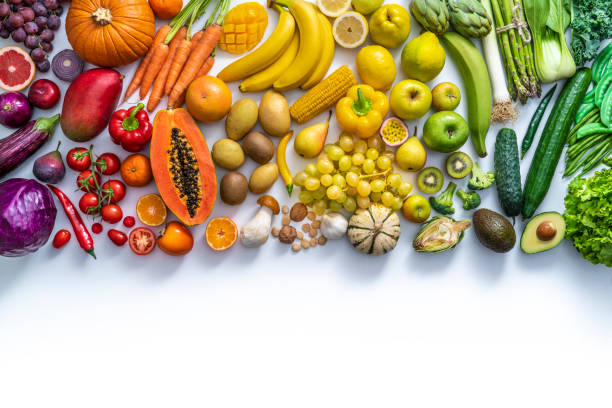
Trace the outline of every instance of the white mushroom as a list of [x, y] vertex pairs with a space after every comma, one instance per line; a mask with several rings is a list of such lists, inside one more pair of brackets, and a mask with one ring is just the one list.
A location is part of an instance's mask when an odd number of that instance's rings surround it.
[[261, 207], [256, 216], [241, 228], [240, 239], [243, 245], [250, 248], [258, 247], [264, 244], [267, 240], [270, 234], [272, 219], [272, 215], [279, 214], [280, 210], [279, 205], [276, 199], [269, 195], [264, 195], [259, 198], [257, 202]]
[[322, 235], [328, 239], [339, 239], [343, 237], [346, 233], [348, 225], [347, 219], [340, 213], [331, 212], [333, 213], [328, 213], [323, 216], [320, 228]]

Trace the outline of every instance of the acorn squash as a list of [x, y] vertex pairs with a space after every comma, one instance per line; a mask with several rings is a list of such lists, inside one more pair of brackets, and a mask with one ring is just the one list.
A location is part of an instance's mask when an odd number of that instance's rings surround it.
[[393, 210], [380, 204], [372, 204], [369, 208], [355, 212], [349, 221], [347, 235], [349, 242], [358, 250], [363, 253], [375, 256], [384, 254], [394, 249], [397, 244], [400, 233], [400, 221], [398, 216]]
[[210, 152], [201, 132], [192, 118], [186, 110], [180, 108], [172, 110], [161, 110], [156, 114], [153, 125], [153, 133], [151, 141], [150, 158], [153, 176], [160, 194], [167, 207], [175, 214], [180, 221], [189, 226], [202, 224], [212, 211], [217, 196], [217, 184], [215, 171]]

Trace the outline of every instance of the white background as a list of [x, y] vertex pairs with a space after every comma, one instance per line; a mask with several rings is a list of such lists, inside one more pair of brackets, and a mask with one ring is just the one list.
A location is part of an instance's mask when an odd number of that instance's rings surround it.
[[[455, 406], [536, 407], [560, 406], [609, 407], [612, 354], [612, 278], [607, 268], [590, 264], [566, 241], [550, 252], [526, 256], [518, 247], [506, 254], [494, 254], [480, 245], [471, 229], [456, 250], [434, 255], [415, 253], [410, 245], [418, 227], [402, 218], [402, 234], [397, 248], [386, 257], [374, 258], [359, 254], [344, 240], [295, 254], [274, 239], [260, 249], [246, 249], [239, 244], [224, 253], [213, 253], [203, 241], [203, 226], [191, 228], [197, 243], [189, 255], [175, 259], [157, 250], [148, 257], [137, 257], [126, 247], [114, 247], [104, 233], [95, 237], [97, 261], [83, 252], [74, 239], [60, 252], [48, 245], [24, 259], [0, 258], [0, 407], [356, 407]], [[212, 216], [232, 216], [240, 226], [256, 213], [254, 195], [238, 208], [228, 207], [218, 200]], [[548, 196], [539, 209], [562, 211], [567, 182], [560, 178], [564, 167], [559, 165]], [[513, 125], [520, 141], [538, 101], [531, 101], [521, 109], [521, 119]], [[133, 215], [136, 198], [155, 189], [131, 187], [122, 205], [125, 215]], [[448, 57], [444, 70], [431, 84], [450, 80], [464, 90], [453, 61]], [[60, 139], [63, 155], [75, 144], [63, 136], [59, 125], [55, 135], [35, 156], [51, 151]], [[93, 140], [97, 154], [110, 149], [123, 158], [128, 154], [112, 144], [106, 131]], [[355, 52], [337, 48], [332, 70], [345, 63], [354, 69]], [[224, 136], [223, 124], [200, 126], [209, 145]], [[76, 173], [69, 170], [61, 186], [76, 203], [80, 195], [72, 192]], [[499, 210], [495, 188], [483, 192], [483, 207]], [[32, 157], [10, 176], [31, 178]], [[271, 191], [283, 203], [290, 204], [283, 187], [279, 180]], [[212, 72], [216, 74], [231, 58], [220, 51]], [[68, 46], [62, 26], [52, 54]], [[70, 227], [59, 205], [55, 230]], [[430, 153], [427, 165], [443, 166], [444, 155]], [[290, 166], [295, 174], [307, 163], [290, 155]], [[136, 66], [121, 67], [126, 88]], [[536, 143], [521, 165], [524, 180]], [[336, 141], [339, 131], [334, 119], [327, 141]], [[266, 39], [276, 24], [277, 14], [271, 10]], [[491, 153], [498, 127], [490, 130], [487, 145]], [[401, 47], [393, 51], [398, 63], [397, 81], [405, 79], [398, 62]], [[484, 169], [492, 169], [492, 153], [480, 163]], [[249, 159], [240, 170], [249, 175], [255, 165]], [[302, 94], [300, 90], [287, 93], [290, 104]], [[35, 117], [59, 113], [59, 107], [51, 112], [35, 111]], [[230, 84], [235, 99], [239, 98], [238, 83]], [[462, 150], [477, 157], [469, 141]], [[456, 203], [457, 218], [468, 217]], [[463, 100], [457, 111], [464, 116], [467, 108]], [[411, 39], [420, 29], [413, 20]], [[517, 220], [517, 236], [524, 224]], [[248, 95], [259, 101], [261, 94]], [[51, 73], [36, 76], [53, 78]]]

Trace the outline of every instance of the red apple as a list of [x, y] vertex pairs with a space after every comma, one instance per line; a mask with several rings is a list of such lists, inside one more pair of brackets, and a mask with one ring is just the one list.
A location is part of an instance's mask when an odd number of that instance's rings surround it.
[[42, 109], [49, 109], [55, 106], [59, 102], [61, 94], [59, 88], [53, 81], [46, 79], [39, 79], [31, 84], [28, 94], [28, 99], [33, 106]]

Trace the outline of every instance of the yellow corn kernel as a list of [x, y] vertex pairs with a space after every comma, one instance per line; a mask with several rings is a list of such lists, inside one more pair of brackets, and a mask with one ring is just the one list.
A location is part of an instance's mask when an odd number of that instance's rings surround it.
[[349, 88], [357, 84], [357, 81], [353, 73], [347, 65], [343, 65], [318, 84], [312, 88], [295, 102], [290, 106], [290, 116], [299, 124], [305, 123], [321, 113], [333, 107], [341, 98], [345, 96]]

